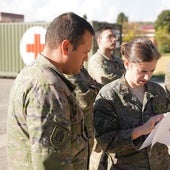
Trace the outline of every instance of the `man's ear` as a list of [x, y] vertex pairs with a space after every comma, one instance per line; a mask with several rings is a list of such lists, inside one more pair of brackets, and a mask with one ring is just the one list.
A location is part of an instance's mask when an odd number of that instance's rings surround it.
[[97, 44], [101, 43], [100, 42], [101, 37], [99, 36], [96, 41], [97, 41]]
[[62, 51], [64, 55], [67, 55], [72, 51], [73, 47], [69, 40], [64, 40], [62, 43]]
[[126, 59], [124, 59], [124, 66], [127, 71], [129, 68], [129, 61]]

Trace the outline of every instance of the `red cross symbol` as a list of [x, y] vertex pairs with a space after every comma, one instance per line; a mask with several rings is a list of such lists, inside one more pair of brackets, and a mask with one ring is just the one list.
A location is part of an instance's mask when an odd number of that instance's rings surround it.
[[41, 44], [40, 41], [40, 34], [34, 34], [34, 44], [27, 44], [26, 47], [26, 51], [29, 52], [33, 52], [34, 54], [35, 60], [36, 58], [38, 54], [38, 53], [42, 52], [43, 48], [44, 48], [44, 44]]

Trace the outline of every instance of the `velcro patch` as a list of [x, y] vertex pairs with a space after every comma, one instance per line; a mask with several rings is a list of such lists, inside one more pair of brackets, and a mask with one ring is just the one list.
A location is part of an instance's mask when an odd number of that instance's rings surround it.
[[56, 125], [54, 129], [53, 130], [52, 134], [50, 136], [51, 142], [53, 146], [57, 149], [59, 149], [65, 146], [68, 141], [68, 139], [70, 135], [69, 136], [69, 131], [65, 129], [64, 128], [57, 125]]

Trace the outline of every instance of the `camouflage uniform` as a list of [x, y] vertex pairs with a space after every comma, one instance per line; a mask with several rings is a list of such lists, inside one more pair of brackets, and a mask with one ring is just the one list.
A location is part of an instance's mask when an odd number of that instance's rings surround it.
[[167, 66], [166, 72], [165, 75], [165, 88], [167, 92], [169, 100], [170, 100], [170, 61]]
[[65, 78], [63, 74], [58, 71], [47, 59], [42, 56], [39, 56], [36, 62], [29, 66], [25, 67], [17, 77], [11, 91], [10, 98], [8, 116], [8, 125], [7, 129], [8, 141], [8, 147], [9, 169], [16, 170], [87, 170], [88, 162], [88, 140], [86, 132], [85, 134], [84, 119], [83, 114], [72, 92], [74, 89], [71, 83]]
[[98, 48], [96, 53], [92, 56], [90, 58], [88, 62], [88, 71], [89, 73], [92, 77], [94, 79], [99, 83], [102, 83], [100, 84], [104, 85], [112, 81], [118, 79], [116, 78], [120, 78], [125, 71], [125, 70], [124, 66], [123, 61], [120, 57], [112, 56], [112, 59], [110, 59], [101, 53]]
[[93, 112], [93, 106], [96, 96], [98, 92], [101, 87], [101, 85], [99, 84], [94, 80], [92, 78], [89, 74], [87, 70], [83, 67], [78, 75], [67, 75], [67, 77], [72, 83], [76, 85], [76, 87], [75, 91], [77, 99], [79, 102], [79, 104], [84, 113], [85, 119], [85, 123], [87, 127], [89, 141], [90, 147], [90, 151], [91, 151], [93, 146], [94, 140], [94, 131]]
[[[103, 85], [105, 85], [111, 82], [112, 81], [117, 79], [121, 77], [125, 71], [123, 61], [120, 57], [114, 56], [112, 54], [112, 59], [109, 58], [102, 54], [99, 49], [98, 49], [96, 53], [92, 56], [90, 58], [88, 62], [88, 71], [89, 73], [92, 77], [94, 79], [99, 83]], [[90, 164], [94, 167], [92, 168], [91, 166], [91, 170], [102, 169], [106, 169], [107, 165], [107, 155], [104, 154], [102, 150], [96, 148], [96, 146], [94, 146], [94, 150], [92, 153], [90, 160], [91, 163]]]
[[170, 170], [170, 162], [168, 153], [168, 149], [165, 145], [158, 143], [155, 144], [151, 151], [149, 147], [139, 150], [138, 150], [141, 145], [145, 140], [146, 136], [142, 136], [132, 141], [132, 132], [134, 128], [142, 125], [153, 116], [158, 114], [162, 114], [167, 112], [168, 104], [165, 91], [161, 86], [153, 82], [149, 81], [147, 82], [145, 87], [146, 89], [144, 96], [143, 104], [139, 101], [137, 97], [133, 95], [129, 89], [123, 75], [122, 78], [116, 80], [108, 84], [101, 89], [97, 95], [94, 107], [94, 116], [95, 136], [97, 140], [98, 144], [108, 155], [112, 156], [112, 152], [116, 154], [116, 158], [117, 160], [115, 164], [112, 164], [112, 170], [116, 169], [123, 170]]

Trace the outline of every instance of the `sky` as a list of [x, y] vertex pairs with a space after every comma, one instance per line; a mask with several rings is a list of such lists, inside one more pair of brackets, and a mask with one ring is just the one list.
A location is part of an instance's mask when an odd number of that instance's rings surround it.
[[116, 22], [117, 17], [122, 11], [128, 18], [128, 22], [145, 21], [154, 22], [162, 11], [163, 10], [170, 10], [170, 0], [0, 0], [0, 12], [6, 12], [18, 14], [23, 14], [25, 17], [25, 22], [44, 21], [50, 21], [54, 19], [54, 18], [62, 13], [67, 12], [73, 12], [81, 16], [86, 15], [88, 21], [103, 21], [112, 23]]

